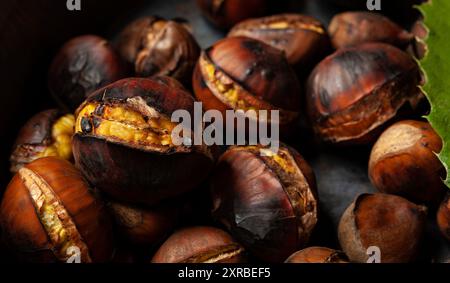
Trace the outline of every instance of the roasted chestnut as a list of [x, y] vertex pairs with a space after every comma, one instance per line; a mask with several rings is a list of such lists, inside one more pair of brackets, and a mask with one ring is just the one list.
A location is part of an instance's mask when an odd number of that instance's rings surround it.
[[135, 74], [141, 77], [146, 77], [158, 75], [165, 75], [170, 76], [180, 81], [185, 84], [189, 84], [191, 80], [193, 70], [200, 54], [200, 48], [192, 35], [183, 23], [179, 23], [173, 20], [167, 20], [157, 17], [149, 16], [137, 20], [128, 25], [120, 34], [117, 40], [117, 47], [119, 54], [123, 57], [125, 61], [134, 66]]
[[39, 113], [33, 116], [21, 129], [16, 139], [10, 159], [11, 164], [10, 171], [15, 173], [26, 164], [31, 162], [39, 158], [50, 156], [55, 156], [67, 160], [73, 160], [72, 151], [71, 140], [74, 130], [75, 120], [73, 114], [64, 114], [56, 109], [50, 109]]
[[165, 239], [174, 228], [177, 223], [178, 216], [178, 209], [176, 205], [166, 204], [151, 208], [147, 208], [112, 201], [107, 204], [114, 218], [118, 228], [124, 238], [126, 238], [129, 243], [139, 246], [152, 246], [158, 244]]
[[447, 194], [446, 198], [443, 200], [438, 211], [437, 216], [437, 223], [441, 231], [443, 236], [450, 241], [450, 194]]
[[261, 146], [247, 146], [241, 147], [235, 146], [226, 151], [219, 159], [217, 167], [211, 181], [213, 204], [213, 216], [221, 222], [230, 232], [236, 240], [240, 243], [255, 257], [265, 262], [281, 262], [308, 242], [311, 233], [316, 224], [318, 205], [315, 180], [312, 170], [302, 157], [293, 149], [282, 145], [277, 152]]
[[420, 108], [424, 96], [418, 87], [421, 77], [418, 65], [411, 56], [393, 46], [381, 43], [367, 43], [356, 47], [341, 49], [326, 58], [316, 66], [309, 78], [307, 90], [307, 102], [308, 114], [316, 133], [322, 140], [332, 143], [367, 143], [375, 139], [384, 126], [400, 115], [412, 114]]
[[209, 149], [204, 145], [176, 145], [172, 139], [172, 132], [178, 125], [170, 120], [173, 111], [186, 110], [194, 118], [194, 98], [182, 88], [177, 88], [170, 77], [150, 79], [134, 78], [120, 80], [93, 93], [77, 110], [75, 132], [73, 139], [73, 148], [75, 163], [85, 176], [94, 186], [120, 201], [153, 205], [164, 199], [178, 195], [194, 188], [206, 178], [214, 161]]
[[362, 194], [346, 209], [340, 221], [338, 232], [339, 241], [343, 250], [351, 261], [364, 263], [368, 261], [371, 254], [369, 248], [378, 249], [379, 254], [376, 255], [381, 263], [398, 263], [409, 262], [415, 260], [418, 254], [425, 227], [426, 217], [426, 207], [416, 205], [401, 197], [387, 194]]
[[161, 246], [152, 259], [152, 263], [240, 263], [245, 262], [245, 252], [242, 246], [235, 242], [229, 234], [217, 228], [202, 226], [185, 228], [176, 232], [166, 240], [166, 242]]
[[[287, 132], [288, 128], [296, 121], [300, 110], [300, 86], [295, 74], [282, 52], [262, 42], [253, 39], [241, 37], [230, 37], [219, 41], [211, 47], [202, 52], [193, 77], [193, 86], [196, 98], [202, 102], [204, 109], [209, 110], [213, 109], [221, 111], [225, 118], [225, 110], [241, 110], [245, 111], [252, 110], [256, 111], [263, 110], [279, 110], [279, 124], [282, 134]], [[259, 119], [252, 116], [248, 119]], [[272, 121], [270, 116], [268, 122]]]
[[420, 121], [406, 120], [397, 123], [388, 128], [379, 138], [372, 150], [369, 163], [369, 176], [372, 183], [380, 192], [400, 195], [414, 202], [437, 205], [443, 199], [446, 189], [442, 179], [444, 179], [446, 174], [445, 168], [436, 155], [442, 149], [442, 140], [432, 128], [429, 123]]
[[13, 178], [6, 190], [0, 208], [0, 221], [6, 242], [18, 255], [22, 259], [27, 261], [50, 262], [102, 262], [111, 260], [113, 253], [112, 228], [111, 222], [103, 203], [94, 196], [78, 170], [67, 161], [53, 157], [45, 157], [37, 160], [22, 167]]
[[403, 49], [407, 47], [414, 39], [414, 35], [405, 30], [388, 18], [380, 14], [369, 12], [359, 12], [345, 12], [334, 16], [329, 26], [328, 31], [333, 45], [336, 49], [341, 48], [349, 47], [369, 42], [381, 42], [393, 45]]
[[250, 19], [242, 22], [233, 27], [227, 36], [242, 36], [262, 41], [284, 52], [290, 65], [297, 67], [301, 73], [309, 73], [316, 63], [324, 57], [329, 48], [329, 39], [326, 30], [318, 20], [309, 16], [298, 14], [282, 14], [262, 18]]
[[205, 17], [218, 28], [227, 29], [241, 21], [250, 18], [264, 16], [269, 8], [268, 0], [244, 0], [246, 1], [238, 0], [197, 0], [197, 4]]
[[284, 263], [348, 263], [348, 259], [343, 252], [323, 247], [310, 247], [305, 249], [304, 249], [294, 253]]

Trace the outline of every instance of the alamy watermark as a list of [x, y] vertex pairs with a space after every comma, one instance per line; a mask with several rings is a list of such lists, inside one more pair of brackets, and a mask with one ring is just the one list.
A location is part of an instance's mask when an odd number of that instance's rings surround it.
[[67, 9], [70, 11], [80, 11], [81, 9], [81, 0], [67, 0], [66, 5]]
[[382, 10], [381, 9], [381, 0], [367, 0], [367, 9], [371, 11], [377, 10], [378, 11]]
[[[171, 122], [179, 123], [172, 131], [171, 136], [173, 145], [183, 145], [187, 146], [198, 145], [261, 145], [267, 148], [274, 153], [278, 152], [279, 146], [279, 127], [280, 121], [279, 110], [249, 110], [245, 111], [241, 110], [227, 110], [224, 118], [222, 112], [215, 110], [209, 110], [203, 113], [201, 102], [194, 102], [194, 118], [187, 110], [177, 110], [172, 113]], [[260, 151], [262, 153], [268, 151]]]

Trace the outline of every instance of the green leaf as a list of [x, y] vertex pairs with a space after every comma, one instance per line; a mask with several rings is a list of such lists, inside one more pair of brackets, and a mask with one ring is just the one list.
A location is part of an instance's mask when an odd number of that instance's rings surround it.
[[450, 178], [449, 174], [450, 162], [450, 0], [433, 0], [419, 6], [419, 10], [423, 13], [425, 26], [428, 28], [429, 34], [426, 43], [428, 47], [428, 51], [425, 57], [420, 63], [428, 81], [423, 88], [431, 104], [431, 111], [427, 118], [433, 127], [441, 137], [444, 144], [443, 149], [439, 155], [440, 160], [442, 161], [447, 170], [447, 174], [446, 185], [450, 187]]

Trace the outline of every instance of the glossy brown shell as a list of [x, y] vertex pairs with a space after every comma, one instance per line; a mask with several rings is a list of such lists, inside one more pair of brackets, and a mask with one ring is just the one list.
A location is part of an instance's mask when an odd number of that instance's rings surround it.
[[268, 9], [268, 0], [244, 0], [246, 1], [238, 0], [197, 0], [197, 4], [206, 18], [217, 27], [224, 29], [229, 28], [241, 21], [250, 18], [264, 16]]
[[400, 195], [414, 202], [437, 205], [442, 199], [445, 193], [445, 186], [442, 180], [445, 176], [446, 172], [444, 166], [436, 155], [442, 149], [442, 140], [432, 128], [429, 123], [420, 121], [406, 120], [397, 123], [388, 128], [379, 138], [373, 147], [369, 163], [369, 176], [372, 183], [380, 192]]
[[76, 109], [85, 99], [91, 93], [101, 87], [126, 76], [126, 72], [125, 67], [119, 56], [113, 49], [106, 39], [92, 35], [84, 35], [72, 39], [63, 45], [61, 49], [54, 58], [49, 71], [48, 83], [50, 91], [55, 99], [65, 108], [72, 111]]
[[292, 149], [289, 149], [290, 155], [294, 158], [296, 165], [303, 175], [302, 183], [293, 180], [283, 183], [281, 179], [285, 177], [286, 173], [268, 163], [260, 157], [258, 152], [237, 147], [232, 147], [221, 156], [211, 181], [211, 185], [213, 201], [213, 216], [222, 222], [236, 239], [255, 257], [266, 262], [282, 262], [290, 255], [306, 244], [317, 220], [317, 198], [314, 174], [308, 165], [299, 154]]
[[369, 258], [367, 254], [367, 248], [374, 246], [380, 249], [380, 259], [382, 263], [402, 263], [414, 261], [418, 255], [425, 228], [426, 218], [426, 207], [416, 205], [399, 196], [384, 194], [362, 194], [347, 208], [342, 217], [339, 224], [338, 233], [339, 241], [342, 248], [351, 261], [365, 263]]
[[369, 42], [381, 42], [394, 45], [400, 48], [404, 48], [413, 41], [414, 35], [401, 28], [401, 27], [383, 15], [371, 12], [345, 12], [335, 15], [332, 19], [328, 29], [333, 46], [337, 49], [353, 46]]
[[[156, 17], [149, 16], [134, 21], [124, 28], [124, 30], [120, 33], [116, 44], [118, 52], [128, 63], [134, 67], [136, 75], [144, 77], [155, 76], [159, 75], [164, 76], [170, 76], [186, 84], [190, 83], [194, 67], [200, 54], [200, 48], [189, 30], [181, 23], [175, 21], [171, 21]], [[158, 28], [154, 27], [155, 22], [161, 23]]]
[[[203, 146], [194, 146], [190, 147], [182, 146], [176, 147], [164, 152], [159, 151], [147, 150], [136, 145], [121, 144], [110, 140], [101, 139], [93, 135], [77, 133], [73, 139], [73, 149], [76, 166], [81, 170], [90, 183], [117, 199], [123, 201], [153, 205], [166, 198], [175, 196], [193, 189], [205, 179], [209, 172], [213, 162], [209, 149]], [[103, 88], [91, 95], [85, 103], [96, 102], [126, 104], [128, 99], [136, 98], [170, 118], [173, 112], [180, 109], [184, 109], [193, 115], [194, 100], [191, 95], [182, 89], [176, 88], [170, 83], [171, 79], [157, 78], [153, 79], [135, 78], [121, 80]]]
[[182, 229], [176, 232], [165, 241], [153, 257], [152, 260], [153, 263], [202, 263], [215, 258], [218, 259], [209, 263], [240, 263], [245, 262], [245, 258], [244, 251], [240, 245], [236, 243], [230, 235], [224, 231], [211, 227], [196, 226]]
[[450, 241], [450, 194], [447, 194], [447, 195], [440, 205], [437, 215], [437, 222], [441, 232], [444, 237], [449, 241]]
[[[300, 71], [309, 72], [312, 68], [325, 54], [328, 50], [329, 44], [329, 40], [326, 29], [318, 20], [310, 16], [298, 14], [281, 14], [267, 17], [246, 20], [238, 24], [231, 29], [228, 36], [242, 36], [259, 40], [284, 52], [289, 64], [297, 67]], [[287, 27], [283, 28], [271, 28], [269, 25], [280, 22], [287, 23]]]
[[11, 166], [10, 172], [16, 173], [23, 165], [32, 161], [34, 157], [43, 147], [48, 146], [51, 142], [52, 127], [55, 121], [62, 115], [60, 111], [56, 109], [50, 109], [38, 113], [28, 120], [20, 130], [14, 144], [12, 154], [10, 158]]
[[[111, 221], [103, 203], [93, 195], [78, 170], [67, 161], [51, 157], [43, 158], [26, 165], [25, 167], [37, 174], [47, 182], [68, 212], [78, 231], [88, 248], [90, 256], [93, 262], [103, 262], [111, 260], [113, 253], [113, 238]], [[14, 251], [22, 260], [37, 262], [51, 262], [58, 261], [52, 250], [52, 245], [37, 214], [28, 190], [25, 186], [20, 176], [16, 174], [11, 181], [4, 195], [0, 208], [0, 221], [7, 242]]]
[[343, 252], [328, 248], [322, 247], [309, 247], [299, 251], [291, 255], [284, 263], [347, 263], [348, 259]]
[[402, 110], [413, 112], [424, 97], [418, 88], [420, 77], [420, 72], [417, 64], [408, 54], [390, 45], [379, 43], [368, 43], [351, 48], [341, 49], [326, 58], [316, 66], [309, 78], [307, 89], [307, 102], [308, 114], [313, 125], [315, 132], [325, 141], [333, 143], [366, 143], [374, 139], [382, 126], [394, 118]]

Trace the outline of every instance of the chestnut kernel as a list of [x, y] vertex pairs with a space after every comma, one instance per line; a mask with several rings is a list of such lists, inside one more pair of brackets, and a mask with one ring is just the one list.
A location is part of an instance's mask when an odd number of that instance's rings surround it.
[[342, 217], [339, 224], [338, 233], [339, 241], [342, 248], [351, 261], [364, 263], [368, 261], [369, 257], [367, 251], [369, 247], [378, 247], [380, 250], [380, 261], [383, 263], [397, 263], [410, 262], [416, 259], [424, 233], [426, 218], [426, 208], [423, 206], [416, 205], [401, 197], [387, 194], [362, 194], [347, 208]]
[[180, 83], [174, 83], [170, 77], [149, 79], [135, 78], [120, 80], [93, 93], [77, 110], [75, 132], [73, 139], [73, 148], [75, 163], [91, 184], [118, 200], [126, 202], [153, 205], [164, 199], [178, 195], [193, 189], [203, 181], [208, 174], [214, 162], [209, 148], [204, 145], [196, 146], [176, 145], [172, 140], [172, 132], [177, 124], [171, 121], [171, 116], [174, 111], [182, 109], [188, 111], [194, 118], [194, 99], [187, 91], [178, 87]]
[[374, 146], [370, 155], [369, 168], [369, 176], [372, 183], [380, 192], [394, 194], [402, 196], [414, 202], [437, 205], [442, 199], [445, 193], [445, 186], [442, 180], [446, 174], [444, 166], [436, 155], [442, 149], [442, 140], [432, 128], [430, 124], [426, 122], [408, 120], [396, 123], [383, 132]]
[[329, 26], [328, 31], [330, 35], [332, 44], [336, 49], [341, 48], [349, 47], [369, 42], [381, 42], [393, 45], [403, 49], [407, 47], [414, 39], [414, 35], [403, 29], [398, 25], [383, 15], [371, 12], [361, 12], [345, 12], [334, 16]]
[[[241, 110], [246, 111], [251, 110], [255, 111], [264, 110], [279, 110], [279, 119], [280, 131], [286, 133], [289, 126], [295, 122], [299, 114], [300, 108], [300, 86], [295, 74], [282, 52], [262, 42], [253, 39], [241, 37], [230, 37], [219, 41], [211, 47], [202, 52], [193, 77], [193, 86], [196, 98], [203, 103], [204, 109], [209, 110], [213, 109], [221, 111], [225, 115], [226, 110]], [[258, 119], [258, 117], [252, 117], [249, 119]], [[269, 123], [273, 120], [269, 119]]]
[[437, 223], [443, 236], [448, 240], [450, 241], [450, 194], [447, 194], [447, 195], [440, 205], [437, 215]]
[[92, 92], [105, 85], [124, 77], [127, 73], [123, 63], [106, 39], [92, 35], [86, 35], [74, 38], [65, 43], [53, 60], [49, 72], [48, 82], [50, 91], [59, 104], [66, 109], [72, 111], [76, 109], [85, 99]]
[[185, 84], [189, 84], [192, 77], [193, 70], [200, 54], [200, 48], [198, 44], [191, 33], [184, 24], [171, 20], [167, 20], [157, 17], [150, 16], [136, 20], [125, 27], [119, 36], [116, 44], [119, 53], [125, 61], [134, 67], [135, 73], [139, 77], [162, 76], [170, 76]]
[[347, 263], [349, 262], [347, 258], [343, 252], [328, 248], [322, 247], [311, 247], [304, 249], [294, 253], [284, 263]]
[[310, 235], [316, 224], [317, 218], [318, 202], [314, 175], [312, 170], [301, 156], [291, 148], [283, 146], [276, 152], [261, 146], [235, 146], [226, 151], [219, 159], [217, 167], [211, 181], [213, 204], [213, 216], [223, 224], [233, 236], [240, 243], [255, 257], [266, 262], [281, 262], [308, 242]]
[[176, 232], [167, 239], [152, 258], [152, 263], [240, 263], [245, 262], [245, 258], [244, 249], [237, 243], [233, 239], [229, 234], [217, 228], [202, 226], [185, 228]]
[[316, 19], [309, 16], [298, 14], [282, 14], [266, 17], [246, 20], [233, 27], [227, 36], [241, 36], [255, 39], [263, 42], [284, 52], [290, 65], [298, 68], [301, 72], [305, 73], [310, 71], [318, 61], [322, 59], [328, 49], [329, 43], [327, 32], [323, 25]]
[[160, 243], [174, 229], [177, 222], [178, 214], [177, 207], [173, 205], [164, 204], [157, 207], [147, 208], [133, 205], [111, 201], [108, 204], [109, 209], [115, 221], [120, 232], [131, 244], [139, 246], [153, 246]]
[[110, 261], [113, 255], [112, 227], [110, 219], [104, 206], [100, 200], [94, 197], [79, 171], [67, 161], [53, 157], [45, 157], [37, 160], [22, 167], [13, 178], [7, 188], [0, 206], [0, 221], [6, 242], [22, 259], [39, 262], [67, 262], [75, 253], [79, 253], [81, 263]]
[[74, 129], [75, 120], [73, 114], [64, 114], [56, 109], [50, 109], [39, 113], [30, 118], [21, 129], [16, 139], [10, 159], [11, 166], [10, 171], [15, 173], [26, 164], [40, 158], [51, 156], [59, 157], [69, 161], [73, 159], [71, 143], [71, 139]]
[[246, 19], [263, 16], [266, 14], [269, 5], [267, 0], [244, 0], [246, 1], [238, 0], [197, 0], [197, 5], [208, 20], [217, 27], [223, 29], [227, 29], [233, 26], [239, 22]]
[[326, 58], [316, 66], [309, 78], [306, 97], [308, 114], [316, 134], [323, 140], [327, 142], [352, 144], [372, 142], [382, 129], [385, 124], [401, 115], [411, 114], [419, 109], [424, 96], [418, 87], [421, 77], [419, 67], [412, 57], [393, 46], [381, 43], [367, 43], [356, 47], [341, 49]]

